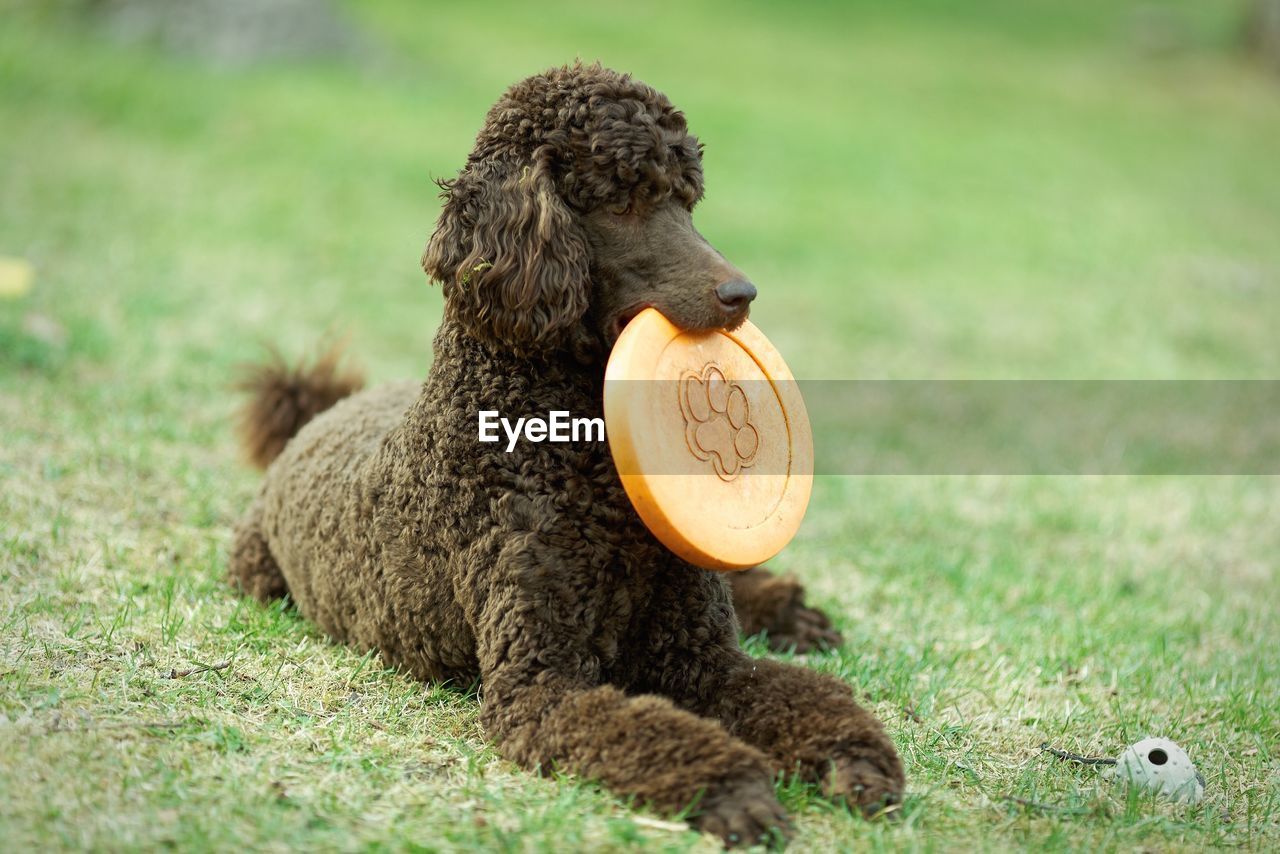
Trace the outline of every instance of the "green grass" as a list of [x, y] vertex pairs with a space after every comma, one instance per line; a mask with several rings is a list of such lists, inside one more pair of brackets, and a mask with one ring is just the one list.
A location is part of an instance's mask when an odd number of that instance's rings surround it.
[[[7, 848], [622, 849], [715, 850], [709, 839], [646, 821], [592, 784], [533, 778], [501, 760], [482, 738], [473, 696], [416, 684], [323, 637], [290, 611], [237, 600], [222, 583], [229, 532], [257, 481], [235, 458], [228, 379], [266, 340], [300, 353], [330, 330], [343, 334], [375, 380], [424, 374], [441, 303], [416, 266], [438, 207], [431, 179], [459, 168], [486, 109], [506, 83], [577, 54], [631, 70], [671, 94], [707, 145], [708, 197], [697, 215], [700, 228], [762, 287], [754, 316], [803, 378], [1273, 378], [1280, 374], [1280, 83], [1232, 53], [1232, 5], [1169, 3], [1177, 49], [1147, 52], [1130, 13], [1107, 1], [899, 5], [631, 4], [625, 20], [608, 5], [509, 4], [488, 14], [381, 0], [357, 8], [381, 49], [362, 63], [220, 70], [107, 42], [56, 14], [8, 8], [0, 32], [0, 253], [29, 257], [39, 271], [32, 294], [0, 305], [0, 833]], [[1279, 483], [1269, 477], [887, 477], [822, 479], [800, 537], [775, 563], [802, 576], [849, 638], [843, 650], [808, 663], [846, 677], [886, 721], [912, 777], [902, 822], [866, 822], [789, 783], [779, 790], [798, 820], [797, 849], [1197, 848], [1280, 845]], [[1107, 755], [1149, 733], [1178, 739], [1209, 780], [1206, 802], [1189, 809], [1132, 797], [1037, 753], [1040, 742]], [[226, 662], [229, 667], [168, 679], [170, 671]], [[1010, 796], [1064, 808], [1027, 809]]]

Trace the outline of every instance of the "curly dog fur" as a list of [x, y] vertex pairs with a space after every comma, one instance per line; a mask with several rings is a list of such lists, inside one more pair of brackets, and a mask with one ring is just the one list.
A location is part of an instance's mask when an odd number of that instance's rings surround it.
[[693, 229], [690, 214], [703, 192], [700, 146], [665, 96], [623, 74], [582, 64], [548, 71], [513, 86], [491, 110], [464, 169], [443, 188], [444, 209], [423, 258], [424, 269], [442, 285], [447, 305], [426, 384], [406, 382], [353, 393], [359, 382], [329, 358], [294, 372], [275, 362], [252, 375], [241, 435], [250, 457], [267, 468], [261, 490], [237, 528], [231, 558], [231, 577], [245, 592], [263, 599], [289, 595], [300, 611], [335, 639], [371, 650], [420, 679], [482, 684], [482, 723], [504, 756], [529, 769], [567, 769], [671, 814], [689, 809], [690, 822], [732, 844], [785, 838], [789, 824], [772, 788], [776, 774], [793, 774], [822, 786], [827, 795], [870, 810], [899, 798], [905, 782], [900, 760], [880, 724], [855, 703], [848, 684], [797, 666], [750, 658], [739, 649], [739, 628], [770, 631], [773, 642], [798, 648], [838, 640], [821, 614], [804, 606], [798, 584], [757, 569], [729, 575], [694, 568], [666, 551], [638, 520], [605, 447], [599, 444], [519, 444], [514, 451], [476, 443], [477, 412], [601, 414], [604, 359], [619, 330], [642, 307], [654, 305], [684, 329], [731, 327], [744, 319], [755, 288]]

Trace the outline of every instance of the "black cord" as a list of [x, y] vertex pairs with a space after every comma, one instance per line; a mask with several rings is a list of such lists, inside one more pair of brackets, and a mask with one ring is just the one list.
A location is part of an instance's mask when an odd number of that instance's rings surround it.
[[1041, 751], [1049, 753], [1062, 760], [1090, 766], [1107, 765], [1117, 765], [1117, 759], [1101, 757], [1089, 757], [1067, 751], [1057, 749], [1050, 747], [1046, 741], [1040, 745]]

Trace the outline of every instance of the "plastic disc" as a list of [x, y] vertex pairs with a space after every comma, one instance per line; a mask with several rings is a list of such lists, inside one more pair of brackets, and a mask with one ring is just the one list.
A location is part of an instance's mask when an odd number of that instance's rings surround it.
[[812, 489], [813, 449], [810, 422], [800, 392], [786, 364], [764, 335], [749, 322], [732, 331], [683, 332], [655, 309], [646, 309], [629, 323], [614, 346], [606, 370], [604, 403], [607, 437], [626, 492], [647, 528], [670, 550], [695, 565], [716, 569], [743, 569], [775, 556], [794, 536], [804, 516]]

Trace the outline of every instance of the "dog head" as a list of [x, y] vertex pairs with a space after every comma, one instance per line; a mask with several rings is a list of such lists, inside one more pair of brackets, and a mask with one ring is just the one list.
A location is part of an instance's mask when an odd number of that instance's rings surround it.
[[440, 182], [445, 206], [423, 257], [423, 268], [443, 286], [447, 315], [477, 337], [525, 355], [557, 350], [587, 336], [609, 347], [627, 322], [645, 307], [655, 307], [682, 329], [697, 330], [736, 326], [746, 318], [756, 291], [749, 281], [694, 229], [691, 212], [704, 193], [700, 143], [688, 132], [684, 117], [661, 93], [625, 75], [594, 65], [576, 65], [551, 70], [516, 84], [492, 108], [465, 167], [455, 179]]

